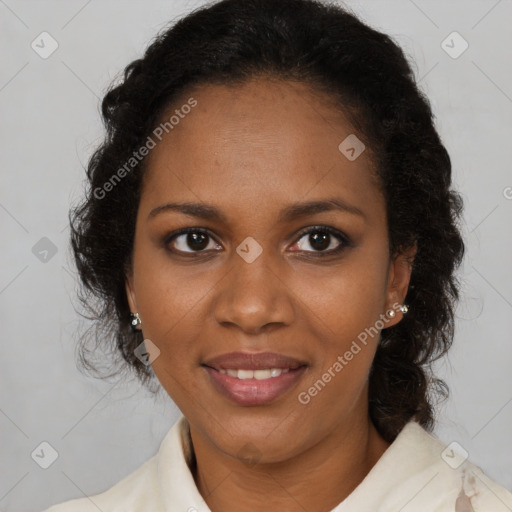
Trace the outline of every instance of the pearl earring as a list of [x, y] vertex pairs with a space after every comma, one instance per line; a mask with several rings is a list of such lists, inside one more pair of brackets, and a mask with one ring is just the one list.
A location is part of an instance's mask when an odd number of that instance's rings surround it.
[[131, 313], [130, 316], [130, 323], [133, 331], [137, 331], [138, 329], [136, 328], [142, 324], [139, 314], [139, 313]]

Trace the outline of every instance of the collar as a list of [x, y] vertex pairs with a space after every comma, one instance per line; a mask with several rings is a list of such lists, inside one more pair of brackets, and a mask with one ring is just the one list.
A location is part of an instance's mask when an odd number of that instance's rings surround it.
[[[456, 501], [470, 501], [474, 508], [455, 508], [455, 510], [487, 510], [489, 504], [502, 505], [495, 500], [499, 495], [508, 501], [512, 495], [485, 476], [481, 470], [456, 454], [460, 464], [456, 469], [446, 462], [446, 447], [412, 419], [403, 429], [354, 491], [330, 512], [395, 512], [400, 509], [406, 512], [426, 511], [453, 512]], [[197, 488], [190, 467], [195, 462], [188, 421], [182, 415], [168, 433], [162, 442], [157, 457], [159, 486], [166, 512], [177, 510], [191, 512], [211, 512]]]

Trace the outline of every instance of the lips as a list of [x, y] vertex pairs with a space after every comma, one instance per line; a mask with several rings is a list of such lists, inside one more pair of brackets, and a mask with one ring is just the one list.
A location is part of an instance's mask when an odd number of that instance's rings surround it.
[[256, 353], [236, 352], [225, 354], [207, 360], [202, 364], [214, 369], [219, 370], [223, 369], [257, 370], [276, 368], [293, 370], [306, 365], [306, 362], [292, 357], [281, 354], [269, 352]]
[[210, 378], [212, 384], [217, 391], [232, 402], [244, 406], [251, 406], [268, 404], [283, 395], [295, 386], [306, 370], [307, 364], [299, 359], [271, 352], [261, 353], [252, 353], [234, 352], [228, 354], [224, 354], [207, 360], [202, 364]]

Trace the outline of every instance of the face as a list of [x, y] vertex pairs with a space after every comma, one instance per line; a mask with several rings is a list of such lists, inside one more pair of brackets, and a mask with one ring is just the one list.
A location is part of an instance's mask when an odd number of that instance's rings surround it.
[[[351, 160], [337, 146], [355, 131], [341, 114], [335, 114], [331, 102], [302, 84], [255, 79], [241, 86], [204, 85], [195, 89], [182, 103], [192, 96], [197, 103], [150, 152], [137, 218], [132, 270], [126, 280], [131, 310], [141, 315], [143, 333], [161, 352], [151, 364], [159, 381], [190, 422], [191, 428], [223, 453], [239, 458], [249, 443], [256, 447], [263, 461], [283, 461], [311, 447], [334, 432], [344, 433], [368, 416], [368, 375], [382, 328], [392, 326], [402, 318], [396, 304], [404, 301], [411, 272], [402, 256], [390, 260], [385, 201], [372, 174], [370, 147]], [[384, 316], [392, 308], [396, 316]]]

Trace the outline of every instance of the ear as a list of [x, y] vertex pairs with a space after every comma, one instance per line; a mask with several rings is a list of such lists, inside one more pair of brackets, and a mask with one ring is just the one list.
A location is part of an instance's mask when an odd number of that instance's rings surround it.
[[410, 279], [412, 271], [413, 262], [417, 251], [417, 245], [415, 241], [414, 245], [401, 251], [392, 258], [389, 268], [386, 295], [386, 311], [391, 309], [395, 311], [396, 315], [387, 322], [386, 328], [396, 324], [402, 319], [403, 315], [399, 308], [403, 304], [408, 291]]
[[138, 311], [137, 304], [135, 298], [133, 272], [132, 274], [131, 270], [126, 272], [125, 286], [127, 297], [128, 302], [131, 313], [136, 313]]

